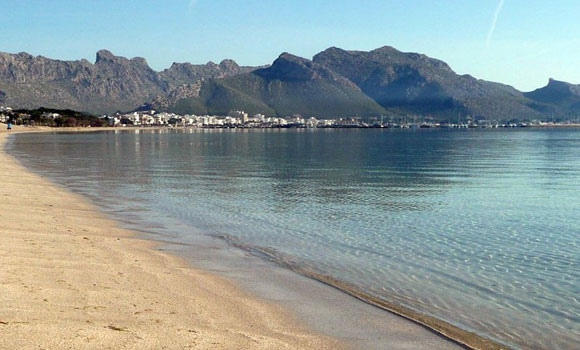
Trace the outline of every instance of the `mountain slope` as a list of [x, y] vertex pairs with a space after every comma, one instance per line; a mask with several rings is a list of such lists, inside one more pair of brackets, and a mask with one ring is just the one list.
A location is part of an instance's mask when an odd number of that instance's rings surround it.
[[75, 61], [66, 61], [54, 60], [39, 56], [35, 57], [25, 53], [15, 54], [0, 53], [0, 102], [18, 108], [34, 108], [39, 107], [66, 108], [97, 113], [108, 113], [120, 110], [131, 110], [159, 96], [166, 96], [183, 84], [195, 84], [204, 79], [223, 77], [244, 73], [254, 68], [248, 67], [241, 67], [231, 60], [225, 60], [219, 66], [210, 62], [206, 65], [176, 64], [162, 72], [157, 72], [150, 68], [144, 58], [129, 59], [117, 56], [106, 50], [102, 50], [96, 53], [96, 60], [94, 64], [85, 60]]
[[419, 54], [401, 52], [391, 47], [386, 46], [369, 52], [359, 51], [348, 51], [337, 48], [330, 48], [316, 55], [313, 61], [327, 67], [353, 81], [368, 95], [385, 108], [397, 111], [433, 114], [442, 117], [453, 116], [457, 113], [468, 114], [480, 118], [517, 118], [537, 116], [539, 113], [530, 107], [531, 102], [515, 89], [505, 85], [478, 80], [468, 75], [458, 75], [444, 62]]
[[100, 50], [96, 56], [96, 63], [92, 64], [85, 60], [77, 61], [62, 61], [48, 59], [40, 56], [36, 57], [23, 53], [16, 55], [0, 54], [0, 85], [6, 94], [5, 103], [16, 107], [33, 108], [41, 106], [56, 108], [67, 108], [95, 112], [101, 112], [135, 108], [136, 104], [165, 92], [170, 87], [158, 78], [157, 73], [150, 68], [144, 59], [140, 58], [128, 59], [116, 56], [105, 50]]
[[560, 81], [550, 79], [548, 85], [544, 87], [523, 94], [528, 98], [536, 102], [537, 103], [536, 108], [546, 113], [562, 116], [577, 116], [580, 112], [580, 85], [575, 85]]
[[235, 109], [242, 109], [250, 113], [259, 113], [281, 115], [299, 114], [326, 117], [369, 116], [384, 113], [384, 109], [366, 95], [351, 81], [325, 67], [303, 58], [284, 53], [273, 63], [271, 67], [260, 69], [250, 73], [222, 79], [215, 79], [205, 82], [197, 95], [177, 101], [169, 110], [176, 111], [188, 101], [201, 101], [211, 113], [223, 114]]

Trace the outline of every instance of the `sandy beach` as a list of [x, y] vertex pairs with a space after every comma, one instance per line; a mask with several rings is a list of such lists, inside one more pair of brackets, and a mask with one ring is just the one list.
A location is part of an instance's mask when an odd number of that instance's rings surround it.
[[[342, 348], [338, 342], [307, 331], [282, 309], [251, 297], [226, 280], [191, 268], [181, 259], [154, 250], [155, 243], [134, 238], [134, 233], [119, 228], [116, 223], [107, 219], [83, 199], [60, 188], [29, 172], [2, 151], [0, 155], [0, 175], [2, 179], [0, 194], [0, 349], [187, 349], [331, 349]], [[7, 135], [2, 129], [0, 147], [4, 145]]]
[[[289, 269], [256, 267], [282, 285], [292, 282], [285, 291], [256, 296], [253, 286], [262, 284], [250, 273], [243, 278], [249, 285], [194, 268], [183, 258], [160, 251], [158, 243], [138, 238], [138, 233], [120, 227], [119, 223], [108, 218], [84, 198], [30, 172], [3, 149], [9, 134], [0, 130], [0, 174], [3, 184], [0, 195], [0, 349], [234, 349], [336, 349], [349, 348], [398, 349], [456, 349], [463, 348], [414, 323], [364, 303], [356, 301], [346, 294], [305, 278], [287, 277], [292, 273]], [[14, 133], [44, 130], [17, 127]], [[287, 305], [278, 301], [298, 299], [300, 304]], [[344, 308], [347, 304], [352, 321], [345, 319]]]

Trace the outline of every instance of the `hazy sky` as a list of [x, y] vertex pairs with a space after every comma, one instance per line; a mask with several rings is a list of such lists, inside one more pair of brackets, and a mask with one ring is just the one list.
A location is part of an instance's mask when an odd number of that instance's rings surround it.
[[458, 73], [468, 73], [479, 78], [507, 83], [524, 90], [531, 90], [546, 84], [549, 77], [580, 84], [580, 1], [576, 0], [266, 0], [28, 0], [0, 0], [0, 51], [15, 53], [24, 51], [32, 54], [61, 59], [86, 59], [93, 61], [96, 50], [107, 48], [117, 55], [145, 57], [154, 69], [161, 70], [176, 62], [202, 63], [231, 58], [244, 65], [258, 65], [270, 63], [283, 51], [309, 58], [332, 45], [346, 49], [368, 50], [387, 45], [406, 51], [420, 52], [445, 61]]

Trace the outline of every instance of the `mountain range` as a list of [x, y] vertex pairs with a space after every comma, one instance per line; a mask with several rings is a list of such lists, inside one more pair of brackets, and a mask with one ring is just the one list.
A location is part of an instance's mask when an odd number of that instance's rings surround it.
[[406, 53], [387, 46], [371, 51], [349, 51], [333, 47], [317, 54], [311, 60], [286, 53], [281, 54], [271, 65], [256, 67], [240, 66], [232, 60], [225, 60], [218, 64], [211, 62], [204, 65], [185, 63], [173, 63], [170, 68], [158, 72], [150, 68], [145, 59], [119, 57], [106, 50], [97, 51], [95, 64], [86, 60], [64, 61], [21, 53], [17, 54], [0, 53], [0, 103], [15, 108], [66, 108], [98, 114], [145, 109], [152, 109], [187, 114], [226, 114], [230, 111], [241, 109], [252, 114], [279, 115], [301, 114], [305, 116], [330, 117], [364, 117], [411, 114], [430, 115], [437, 119], [455, 119], [459, 115], [482, 119], [533, 119], [545, 117], [564, 118], [580, 114], [580, 86], [550, 79], [547, 86], [531, 92], [522, 92], [510, 86], [455, 73], [445, 62], [418, 53]]

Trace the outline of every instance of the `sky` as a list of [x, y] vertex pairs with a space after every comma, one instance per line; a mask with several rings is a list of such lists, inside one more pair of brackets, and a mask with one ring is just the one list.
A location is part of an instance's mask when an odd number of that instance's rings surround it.
[[407, 52], [417, 52], [446, 61], [458, 74], [470, 74], [478, 78], [510, 84], [521, 90], [529, 91], [546, 85], [549, 78], [580, 84], [580, 1], [576, 0], [288, 0], [20, 0], [0, 0], [0, 51], [12, 53], [24, 52], [56, 59], [75, 60], [84, 58], [94, 62], [96, 50], [107, 49], [118, 55], [129, 57], [143, 56], [154, 70], [163, 70], [175, 62], [205, 63], [230, 58], [243, 65], [261, 65], [271, 63], [282, 51], [308, 58], [331, 46], [352, 50], [369, 50], [388, 45]]

